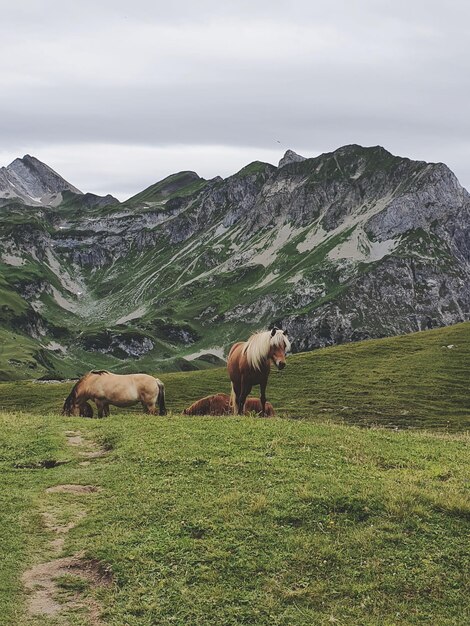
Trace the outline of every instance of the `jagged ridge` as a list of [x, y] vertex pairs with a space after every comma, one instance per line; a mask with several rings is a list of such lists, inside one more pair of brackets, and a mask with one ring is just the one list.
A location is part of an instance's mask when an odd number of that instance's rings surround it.
[[[17, 278], [7, 280], [7, 289], [23, 296], [21, 315], [8, 313], [7, 327], [27, 311], [30, 321], [14, 322], [25, 333], [34, 331], [43, 346], [62, 328], [64, 354], [70, 355], [70, 369], [84, 363], [126, 369], [132, 356], [136, 366], [194, 367], [199, 355], [209, 352], [218, 360], [232, 340], [274, 320], [288, 327], [295, 339], [294, 349], [299, 350], [370, 337], [399, 334], [432, 326], [445, 325], [469, 319], [470, 287], [469, 196], [446, 165], [424, 163], [393, 156], [381, 147], [365, 148], [353, 144], [310, 160], [287, 153], [280, 167], [256, 161], [229, 178], [205, 181], [192, 172], [182, 172], [154, 185], [123, 204], [96, 205], [84, 214], [59, 208], [29, 216], [28, 230], [15, 224], [23, 214], [10, 208], [11, 237], [2, 240], [2, 255]], [[108, 333], [103, 349], [103, 334]]]

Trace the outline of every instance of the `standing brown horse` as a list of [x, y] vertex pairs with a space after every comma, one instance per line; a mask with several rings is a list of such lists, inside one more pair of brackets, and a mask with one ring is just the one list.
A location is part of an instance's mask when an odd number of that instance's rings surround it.
[[244, 406], [247, 397], [254, 385], [260, 385], [260, 398], [262, 409], [262, 415], [266, 415], [266, 388], [272, 362], [280, 370], [284, 369], [286, 362], [286, 352], [290, 351], [291, 345], [286, 332], [280, 329], [274, 328], [271, 330], [254, 333], [246, 342], [240, 342], [233, 345], [228, 356], [227, 368], [232, 384], [232, 394], [231, 403], [233, 407], [234, 413], [243, 414]]
[[78, 415], [82, 409], [87, 400], [93, 400], [96, 404], [98, 411], [98, 417], [109, 416], [109, 404], [121, 407], [130, 406], [140, 401], [145, 411], [151, 414], [156, 414], [156, 404], [158, 403], [160, 415], [166, 414], [164, 385], [159, 379], [149, 375], [141, 374], [118, 375], [105, 370], [87, 372], [76, 384], [63, 404], [62, 415]]

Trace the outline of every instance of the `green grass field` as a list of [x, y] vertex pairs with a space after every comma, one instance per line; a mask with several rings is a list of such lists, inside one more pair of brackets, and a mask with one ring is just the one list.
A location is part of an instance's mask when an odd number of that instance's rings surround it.
[[[86, 626], [221, 625], [317, 625], [398, 626], [412, 624], [462, 626], [470, 621], [469, 578], [470, 464], [468, 426], [470, 419], [469, 385], [469, 323], [439, 330], [290, 356], [285, 372], [273, 374], [267, 392], [279, 414], [297, 418], [185, 418], [178, 412], [198, 396], [228, 388], [224, 370], [163, 375], [171, 414], [165, 418], [141, 415], [136, 411], [115, 411], [105, 420], [60, 417], [57, 411], [71, 384], [7, 383], [0, 385], [0, 546], [0, 613], [4, 626]], [[113, 575], [111, 584], [92, 583], [77, 572], [57, 579], [57, 593], [64, 610], [53, 616], [28, 615], [28, 599], [21, 582], [21, 574], [33, 565], [77, 555]], [[76, 523], [65, 534], [60, 554], [50, 548], [57, 534], [45, 522], [46, 516]], [[107, 455], [84, 457], [81, 447], [67, 444], [66, 431], [80, 432], [87, 446], [95, 442]], [[47, 488], [66, 484], [96, 486], [101, 490], [85, 495], [46, 492]], [[359, 428], [348, 421], [396, 428]]]

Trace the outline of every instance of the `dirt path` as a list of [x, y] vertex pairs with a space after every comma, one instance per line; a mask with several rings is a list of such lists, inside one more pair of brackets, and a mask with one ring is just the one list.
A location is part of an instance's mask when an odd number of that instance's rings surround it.
[[[48, 560], [35, 565], [23, 573], [22, 582], [28, 594], [27, 615], [32, 619], [43, 616], [56, 616], [61, 618], [60, 623], [66, 625], [70, 623], [66, 616], [71, 612], [83, 614], [83, 626], [100, 626], [104, 623], [100, 619], [101, 607], [88, 591], [92, 587], [110, 585], [113, 577], [100, 563], [85, 559], [83, 553], [77, 553], [72, 556], [63, 556], [67, 534], [87, 516], [86, 500], [102, 489], [95, 485], [71, 484], [60, 484], [46, 489], [42, 514], [44, 525], [52, 534], [47, 549]], [[79, 457], [93, 459], [104, 457], [107, 453], [94, 442], [85, 439], [80, 432], [69, 431], [65, 433], [68, 445], [79, 450]], [[78, 462], [79, 466], [89, 465], [91, 461]]]

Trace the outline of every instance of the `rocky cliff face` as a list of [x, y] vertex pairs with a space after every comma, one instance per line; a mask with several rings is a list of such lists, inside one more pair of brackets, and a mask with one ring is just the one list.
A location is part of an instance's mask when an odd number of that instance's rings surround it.
[[61, 192], [70, 191], [79, 194], [83, 193], [60, 176], [52, 169], [37, 159], [26, 154], [22, 159], [18, 158], [6, 167], [0, 168], [0, 199], [11, 201], [18, 200], [26, 204], [39, 205], [58, 205], [62, 200]]
[[22, 207], [8, 206], [1, 209], [6, 227], [0, 238], [5, 293], [15, 301], [2, 312], [4, 329], [15, 328], [26, 337], [33, 324], [42, 350], [59, 340], [71, 370], [95, 365], [126, 369], [131, 359], [134, 368], [183, 367], [206, 352], [221, 357], [232, 341], [274, 321], [288, 328], [296, 351], [332, 344], [413, 331], [470, 319], [470, 197], [446, 165], [418, 162], [393, 156], [381, 147], [367, 148], [352, 145], [310, 160], [288, 151], [277, 167], [256, 161], [231, 177], [206, 181], [192, 172], [182, 172], [152, 186], [120, 205], [113, 197], [98, 201], [68, 189], [59, 206], [29, 210], [27, 220]]

